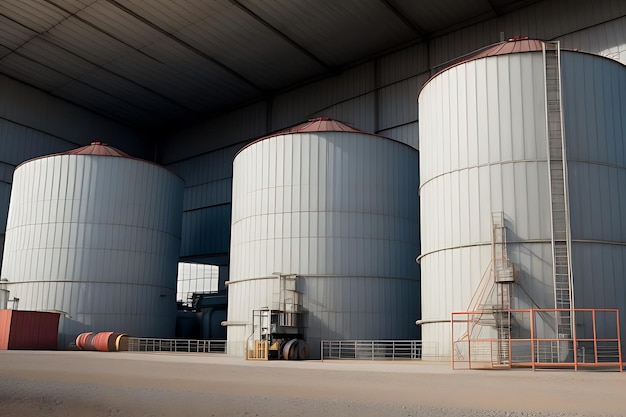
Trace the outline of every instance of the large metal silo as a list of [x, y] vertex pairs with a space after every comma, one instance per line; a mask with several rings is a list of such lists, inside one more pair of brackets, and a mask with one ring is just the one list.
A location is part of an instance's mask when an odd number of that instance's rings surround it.
[[[558, 43], [514, 39], [482, 50], [437, 73], [423, 88], [419, 96], [420, 142], [420, 166], [422, 309], [422, 334], [428, 354], [449, 357], [451, 345], [450, 316], [452, 312], [497, 308], [492, 300], [480, 299], [498, 249], [502, 258], [511, 263], [510, 304], [497, 306], [507, 308], [619, 308], [626, 311], [624, 282], [626, 229], [622, 224], [620, 207], [626, 207], [626, 131], [623, 124], [623, 110], [626, 106], [626, 68], [618, 62], [592, 55], [559, 50]], [[574, 331], [563, 315], [553, 327], [554, 338], [569, 338]]]
[[309, 345], [312, 357], [319, 357], [320, 341], [324, 339], [404, 339], [417, 337], [417, 330], [412, 324], [419, 315], [419, 270], [414, 260], [419, 244], [417, 177], [418, 165], [417, 151], [402, 143], [359, 131], [336, 121], [319, 118], [253, 142], [238, 153], [234, 159], [232, 224], [228, 316], [228, 345], [230, 354], [244, 355], [244, 342], [253, 332], [252, 323], [253, 309], [276, 308], [281, 296], [281, 277], [296, 277], [297, 292], [301, 294], [304, 324], [304, 337]]
[[10, 296], [20, 300], [12, 306], [21, 310], [52, 311], [61, 313], [59, 345], [63, 349], [82, 331], [119, 331], [135, 336], [173, 337], [175, 328], [176, 306], [175, 301], [177, 262], [179, 257], [183, 183], [180, 178], [156, 164], [133, 158], [105, 144], [94, 142], [90, 146], [25, 162], [15, 170], [9, 212], [2, 271]]

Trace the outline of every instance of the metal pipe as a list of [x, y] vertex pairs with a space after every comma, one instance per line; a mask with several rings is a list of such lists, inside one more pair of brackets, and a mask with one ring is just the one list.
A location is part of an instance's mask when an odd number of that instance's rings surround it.
[[424, 320], [420, 319], [420, 320], [415, 321], [415, 324], [419, 326], [426, 324], [441, 323], [449, 323], [452, 321], [449, 319], [430, 319]]

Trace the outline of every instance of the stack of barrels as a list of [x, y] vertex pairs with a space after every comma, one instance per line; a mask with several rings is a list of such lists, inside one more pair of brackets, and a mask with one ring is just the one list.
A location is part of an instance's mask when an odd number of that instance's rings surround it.
[[108, 352], [123, 351], [128, 351], [128, 335], [122, 333], [110, 332], [102, 332], [98, 333], [90, 332], [82, 333], [76, 338], [76, 348], [83, 350], [87, 350]]

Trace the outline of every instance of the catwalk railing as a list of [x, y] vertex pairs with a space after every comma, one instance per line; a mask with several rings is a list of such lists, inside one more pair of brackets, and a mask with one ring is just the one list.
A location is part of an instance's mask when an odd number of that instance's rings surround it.
[[146, 338], [136, 338], [129, 338], [128, 350], [131, 352], [170, 352], [193, 353], [226, 353], [226, 340], [207, 340], [185, 339], [168, 339]]
[[422, 340], [323, 340], [321, 343], [321, 360], [339, 359], [346, 360], [418, 360], [422, 358]]

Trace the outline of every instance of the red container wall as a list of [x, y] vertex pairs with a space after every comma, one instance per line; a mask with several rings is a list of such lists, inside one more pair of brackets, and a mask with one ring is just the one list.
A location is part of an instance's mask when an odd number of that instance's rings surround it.
[[[58, 313], [11, 310], [3, 310], [0, 314], [0, 328], [2, 336], [0, 336], [0, 349], [21, 350], [57, 350], [58, 327], [60, 317]], [[3, 343], [5, 333], [6, 335], [6, 343]], [[6, 322], [8, 317], [9, 322], [8, 329]]]

